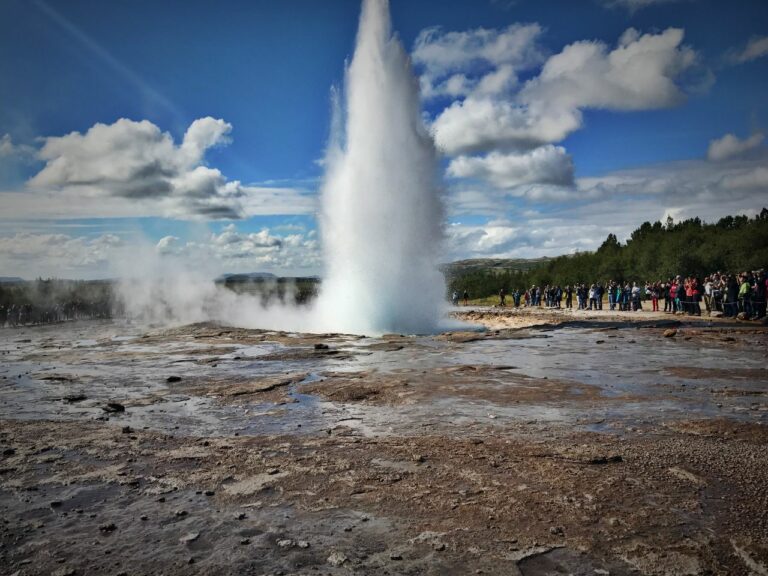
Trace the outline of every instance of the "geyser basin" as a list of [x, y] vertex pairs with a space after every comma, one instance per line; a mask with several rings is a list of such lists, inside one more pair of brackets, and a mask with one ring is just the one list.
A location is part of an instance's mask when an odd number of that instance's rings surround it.
[[418, 84], [403, 46], [391, 33], [388, 0], [364, 0], [354, 56], [346, 74], [343, 109], [338, 111], [327, 159], [328, 168], [322, 191], [321, 225], [326, 266], [326, 275], [317, 308], [320, 324], [333, 331], [371, 334], [388, 332], [419, 333], [435, 332], [442, 317], [444, 282], [437, 265], [442, 235], [443, 210], [437, 174], [437, 153], [421, 119]]
[[[3, 451], [0, 498], [7, 567], [48, 575], [64, 566], [79, 573], [109, 573], [125, 566], [142, 573], [349, 573], [379, 575], [385, 571], [418, 574], [539, 574], [510, 553], [510, 543], [538, 559], [549, 547], [565, 552], [561, 573], [573, 572], [587, 560], [612, 575], [655, 572], [620, 569], [625, 558], [682, 559], [680, 564], [717, 574], [721, 550], [764, 537], [768, 405], [766, 401], [765, 333], [746, 324], [680, 325], [681, 336], [665, 339], [662, 328], [591, 326], [492, 331], [466, 341], [458, 334], [419, 338], [391, 336], [379, 339], [242, 330], [207, 324], [143, 333], [118, 322], [81, 322], [0, 331], [0, 447]], [[354, 560], [332, 567], [327, 560], [336, 550]], [[114, 401], [126, 407], [122, 413], [103, 410]], [[749, 552], [763, 562], [765, 547]], [[677, 567], [670, 574], [694, 573]]]

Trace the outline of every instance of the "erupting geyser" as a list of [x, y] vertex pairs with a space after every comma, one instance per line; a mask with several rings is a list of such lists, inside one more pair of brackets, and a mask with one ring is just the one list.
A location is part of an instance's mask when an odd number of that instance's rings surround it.
[[317, 310], [323, 324], [336, 331], [359, 333], [403, 332], [421, 333], [434, 331], [442, 315], [444, 282], [437, 265], [442, 235], [443, 210], [437, 174], [437, 156], [433, 142], [422, 123], [418, 85], [407, 54], [402, 45], [391, 33], [388, 0], [364, 0], [354, 56], [346, 74], [343, 109], [336, 111], [336, 126], [328, 151], [326, 176], [322, 192], [321, 228], [324, 246], [326, 272]]
[[[444, 280], [436, 265], [441, 252], [444, 217], [435, 146], [422, 121], [418, 84], [402, 44], [391, 33], [388, 0], [364, 0], [354, 56], [346, 71], [345, 86], [341, 99], [335, 98], [334, 128], [327, 154], [325, 179], [322, 188], [320, 221], [326, 267], [320, 295], [308, 308], [279, 303], [262, 306], [252, 297], [214, 286], [210, 281], [212, 272], [169, 255], [153, 259], [154, 251], [140, 259], [145, 263], [137, 277], [133, 268], [120, 285], [119, 294], [128, 316], [167, 323], [185, 323], [211, 320], [237, 326], [311, 332], [340, 332], [373, 335], [387, 333], [430, 333], [439, 329], [445, 311]], [[134, 253], [124, 261], [133, 267]]]

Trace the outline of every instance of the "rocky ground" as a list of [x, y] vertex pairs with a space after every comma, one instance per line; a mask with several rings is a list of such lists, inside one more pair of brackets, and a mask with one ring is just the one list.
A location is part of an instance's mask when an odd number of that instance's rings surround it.
[[528, 327], [511, 329], [489, 320], [492, 330], [447, 333], [436, 337], [300, 335], [202, 325], [116, 336], [126, 329], [103, 323], [1, 333], [0, 337], [0, 519], [0, 574], [31, 574], [523, 574], [768, 574], [768, 372], [765, 367], [768, 330], [750, 323], [670, 323], [669, 318], [640, 323], [608, 317], [573, 327], [536, 314], [524, 318]]

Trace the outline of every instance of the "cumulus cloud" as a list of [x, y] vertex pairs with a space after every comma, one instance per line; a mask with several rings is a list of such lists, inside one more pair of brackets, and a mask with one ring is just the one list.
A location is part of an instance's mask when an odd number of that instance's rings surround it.
[[712, 140], [709, 145], [707, 156], [710, 161], [721, 161], [745, 155], [760, 146], [764, 139], [764, 134], [758, 132], [743, 140], [732, 134], [727, 134], [719, 139]]
[[253, 253], [258, 250], [271, 249], [279, 250], [282, 245], [282, 240], [278, 237], [271, 235], [268, 229], [264, 229], [256, 233], [245, 234], [240, 234], [234, 225], [229, 225], [218, 235], [213, 234], [211, 237], [212, 244], [221, 250], [220, 253], [229, 257], [242, 257]]
[[548, 143], [561, 141], [570, 133], [581, 126], [581, 114], [578, 109], [548, 110], [548, 114], [541, 114], [524, 104], [488, 98], [469, 98], [463, 101], [455, 101], [438, 116], [432, 125], [436, 144], [445, 153], [450, 155], [483, 152], [495, 149], [515, 150], [522, 151]]
[[483, 94], [504, 92], [517, 84], [517, 71], [529, 69], [543, 62], [544, 54], [536, 42], [543, 29], [535, 24], [514, 24], [502, 30], [480, 28], [461, 32], [445, 32], [437, 27], [424, 30], [417, 36], [412, 54], [415, 64], [423, 70], [421, 77], [422, 96], [426, 98], [441, 96], [466, 96], [476, 91]]
[[735, 63], [745, 63], [768, 55], [768, 36], [757, 36], [750, 39], [747, 44], [742, 50], [732, 51], [728, 54], [728, 59]]
[[584, 41], [571, 44], [547, 60], [538, 76], [528, 81], [514, 96], [509, 98], [477, 93], [455, 101], [438, 115], [432, 126], [437, 146], [450, 155], [481, 152], [500, 148], [522, 150], [560, 141], [582, 126], [582, 110], [592, 108], [615, 110], [640, 110], [669, 107], [679, 104], [685, 99], [685, 93], [678, 84], [681, 76], [695, 64], [697, 57], [694, 50], [682, 44], [683, 30], [671, 28], [657, 34], [641, 34], [631, 27], [620, 38], [617, 46], [611, 50], [604, 42]]
[[74, 192], [87, 197], [116, 197], [162, 204], [169, 216], [200, 216], [212, 218], [238, 218], [243, 214], [237, 199], [244, 194], [238, 182], [228, 182], [219, 171], [202, 165], [205, 151], [215, 145], [224, 144], [232, 126], [224, 121], [208, 117], [196, 120], [191, 124], [178, 147], [171, 136], [147, 120], [137, 122], [123, 118], [110, 125], [97, 123], [84, 134], [76, 132], [60, 137], [47, 137], [38, 157], [46, 163], [43, 169], [28, 182], [29, 188]]
[[484, 157], [475, 157], [461, 156], [452, 160], [448, 168], [448, 175], [457, 178], [477, 178], [486, 180], [496, 187], [503, 189], [512, 189], [524, 185], [537, 183], [558, 186], [569, 186], [573, 184], [574, 169], [572, 160], [563, 147], [547, 145], [523, 154], [508, 154], [493, 152]]
[[206, 165], [205, 154], [211, 148], [228, 144], [232, 126], [223, 120], [207, 117], [196, 120], [189, 126], [180, 143], [176, 144], [172, 136], [147, 120], [137, 121], [121, 119], [112, 124], [96, 124], [84, 133], [73, 132], [64, 136], [44, 138], [40, 151], [15, 145], [7, 135], [0, 140], [0, 160], [7, 154], [25, 150], [44, 162], [43, 168], [27, 182], [24, 190], [10, 191], [0, 194], [0, 218], [113, 217], [157, 216], [201, 220], [234, 219], [263, 214], [308, 214], [315, 210], [315, 197], [307, 191], [297, 188], [247, 185], [226, 178], [218, 169]]
[[160, 239], [155, 247], [156, 252], [161, 255], [181, 255], [183, 251], [183, 247], [179, 238], [178, 237], [169, 235]]
[[616, 110], [639, 110], [669, 107], [680, 103], [686, 97], [674, 80], [696, 61], [696, 53], [690, 48], [682, 45], [684, 33], [682, 29], [670, 28], [659, 34], [642, 34], [630, 27], [621, 37], [616, 48], [610, 51], [604, 43], [592, 41], [577, 42], [565, 47], [560, 53], [551, 57], [544, 66], [539, 76], [528, 83], [521, 96], [522, 100], [530, 105], [559, 109], [582, 108], [600, 108]]

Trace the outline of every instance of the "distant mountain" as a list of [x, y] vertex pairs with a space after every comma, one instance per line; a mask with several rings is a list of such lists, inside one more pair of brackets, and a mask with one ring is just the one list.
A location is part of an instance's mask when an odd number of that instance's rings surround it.
[[442, 270], [446, 273], [450, 274], [463, 273], [477, 271], [492, 271], [503, 272], [512, 270], [527, 271], [542, 265], [552, 259], [548, 257], [540, 257], [542, 258], [526, 259], [521, 258], [513, 259], [489, 258], [469, 259], [457, 261], [445, 264], [441, 266]]
[[0, 276], [0, 284], [21, 283], [22, 283], [26, 281], [22, 278], [18, 277], [10, 277]]

